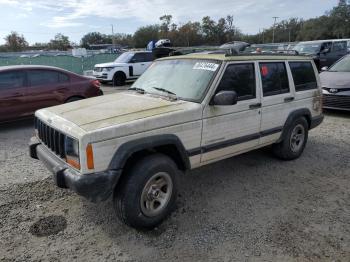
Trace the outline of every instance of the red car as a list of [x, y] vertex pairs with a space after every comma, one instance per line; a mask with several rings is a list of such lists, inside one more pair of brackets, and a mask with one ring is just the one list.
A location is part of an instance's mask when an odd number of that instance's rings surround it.
[[86, 98], [102, 95], [99, 81], [94, 79], [82, 76], [56, 67], [40, 66], [5, 66], [0, 68], [0, 122], [8, 121], [33, 115], [36, 110], [47, 107], [53, 106]]

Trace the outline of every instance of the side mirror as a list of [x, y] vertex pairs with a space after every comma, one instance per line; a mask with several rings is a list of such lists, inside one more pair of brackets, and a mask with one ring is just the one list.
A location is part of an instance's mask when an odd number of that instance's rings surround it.
[[321, 68], [321, 71], [328, 71], [329, 67], [328, 69], [328, 66], [325, 66]]
[[234, 91], [220, 91], [213, 97], [211, 105], [225, 106], [228, 105], [233, 105], [237, 104], [238, 97], [236, 92]]

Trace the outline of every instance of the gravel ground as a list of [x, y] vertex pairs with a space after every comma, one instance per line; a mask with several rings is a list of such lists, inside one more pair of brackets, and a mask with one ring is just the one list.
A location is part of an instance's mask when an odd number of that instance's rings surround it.
[[33, 132], [31, 120], [0, 126], [0, 162], [1, 166], [0, 189], [0, 261], [211, 261], [350, 261], [350, 114], [333, 113], [327, 113], [324, 123], [310, 133], [308, 144], [301, 158], [295, 161], [285, 162], [275, 159], [268, 148], [258, 150], [191, 171], [180, 179], [181, 184], [177, 210], [157, 229], [144, 232], [129, 228], [117, 220], [110, 200], [101, 204], [92, 204], [69, 191], [56, 188], [48, 172], [39, 161], [31, 160], [27, 153], [27, 143]]

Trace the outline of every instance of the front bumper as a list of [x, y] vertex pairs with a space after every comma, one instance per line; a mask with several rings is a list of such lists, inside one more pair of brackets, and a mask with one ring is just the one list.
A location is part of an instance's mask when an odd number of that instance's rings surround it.
[[347, 95], [337, 95], [327, 94], [323, 94], [323, 108], [328, 109], [332, 109], [341, 110], [350, 111], [350, 92], [346, 92], [349, 94]]
[[120, 177], [122, 170], [111, 170], [89, 174], [81, 174], [69, 166], [39, 141], [36, 137], [32, 137], [29, 144], [30, 157], [41, 160], [44, 164], [53, 174], [56, 185], [61, 188], [68, 188], [82, 196], [93, 202], [100, 202], [109, 198], [113, 191]]

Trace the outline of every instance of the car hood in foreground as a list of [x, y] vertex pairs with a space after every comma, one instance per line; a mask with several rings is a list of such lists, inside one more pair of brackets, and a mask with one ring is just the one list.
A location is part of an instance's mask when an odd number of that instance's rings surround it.
[[346, 89], [350, 88], [350, 72], [335, 72], [327, 71], [321, 73], [320, 76], [322, 87], [331, 88], [342, 89]]
[[83, 100], [40, 110], [35, 115], [45, 118], [56, 118], [54, 116], [61, 118], [73, 124], [86, 132], [91, 132], [112, 127], [112, 129], [119, 128], [118, 136], [145, 131], [200, 119], [201, 115], [201, 105], [196, 103], [189, 102], [181, 100], [174, 101], [170, 101], [163, 98], [145, 94], [144, 95], [133, 92], [124, 92], [120, 93], [102, 96]]

